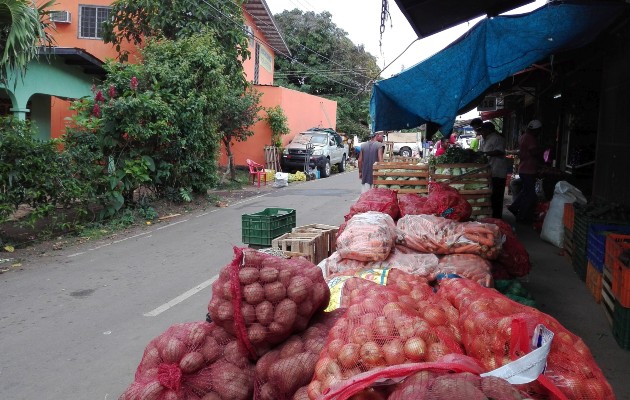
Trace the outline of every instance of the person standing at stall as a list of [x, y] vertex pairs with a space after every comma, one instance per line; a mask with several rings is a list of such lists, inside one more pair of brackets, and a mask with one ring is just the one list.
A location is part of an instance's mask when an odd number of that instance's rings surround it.
[[484, 139], [479, 151], [488, 157], [492, 179], [492, 192], [491, 197], [492, 217], [501, 219], [503, 212], [503, 202], [504, 198], [508, 166], [505, 156], [505, 140], [496, 130], [494, 125], [490, 122], [484, 122], [479, 131]]
[[372, 134], [371, 140], [361, 145], [358, 161], [359, 177], [361, 179], [362, 187], [362, 193], [366, 192], [372, 187], [373, 181], [373, 164], [376, 162], [382, 162], [384, 153], [383, 134], [382, 130]]
[[522, 184], [522, 189], [514, 199], [513, 203], [507, 207], [510, 212], [515, 215], [518, 222], [528, 222], [533, 220], [534, 208], [536, 204], [537, 197], [535, 189], [537, 168], [539, 160], [542, 156], [542, 152], [538, 146], [538, 137], [542, 129], [542, 124], [538, 119], [530, 121], [524, 134], [519, 137], [519, 147], [517, 152], [519, 159], [518, 173]]

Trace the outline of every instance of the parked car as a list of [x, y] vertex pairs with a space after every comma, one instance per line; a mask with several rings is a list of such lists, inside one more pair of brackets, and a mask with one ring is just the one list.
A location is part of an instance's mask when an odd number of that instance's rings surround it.
[[284, 171], [304, 170], [306, 165], [311, 169], [319, 168], [321, 177], [326, 177], [330, 176], [332, 165], [337, 164], [339, 172], [345, 171], [349, 150], [347, 143], [344, 143], [343, 139], [335, 130], [328, 128], [312, 128], [295, 136], [291, 142], [284, 148], [281, 160], [281, 166]]

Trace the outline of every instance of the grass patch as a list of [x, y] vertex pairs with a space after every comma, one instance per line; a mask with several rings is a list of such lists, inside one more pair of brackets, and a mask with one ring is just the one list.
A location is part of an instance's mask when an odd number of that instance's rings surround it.
[[[249, 170], [241, 167], [236, 167], [235, 180], [231, 180], [228, 176], [217, 184], [216, 186], [211, 189], [215, 190], [239, 190], [248, 184], [249, 180]], [[225, 170], [221, 170], [221, 174], [225, 173]]]

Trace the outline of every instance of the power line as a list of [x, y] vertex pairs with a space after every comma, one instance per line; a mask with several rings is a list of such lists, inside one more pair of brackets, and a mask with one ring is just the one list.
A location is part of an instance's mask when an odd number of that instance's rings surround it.
[[[297, 63], [310, 70], [310, 65], [305, 64], [298, 60], [293, 58], [290, 58], [285, 55], [278, 49], [254, 34], [248, 34], [249, 36], [253, 36], [255, 38], [260, 42], [265, 44], [281, 55], [293, 62]], [[202, 0], [205, 4], [212, 8], [235, 25], [242, 29], [243, 29], [242, 24], [224, 13], [206, 0]], [[359, 82], [351, 81], [358, 86], [351, 86], [343, 82], [337, 81], [328, 77], [323, 77], [330, 81], [345, 87], [355, 90], [361, 90]], [[229, 0], [225, 0], [228, 2], [238, 7], [238, 5]], [[258, 19], [249, 13], [248, 14], [254, 18]], [[369, 79], [371, 78], [368, 76], [362, 76]], [[336, 64], [343, 68], [346, 68], [341, 65]]]
[[[306, 50], [320, 57], [324, 60], [331, 63], [331, 64], [336, 65], [342, 68], [348, 68], [340, 64], [319, 53], [315, 50], [311, 49], [304, 45], [300, 43], [296, 40], [296, 44]], [[250, 13], [246, 9], [242, 10], [245, 12], [258, 22], [268, 27], [275, 29], [275, 26], [271, 26], [271, 25]], [[366, 75], [361, 76], [371, 81], [372, 77]], [[235, 5], [238, 5], [229, 0], [225, 0], [230, 2]], [[290, 37], [292, 36], [287, 36]]]

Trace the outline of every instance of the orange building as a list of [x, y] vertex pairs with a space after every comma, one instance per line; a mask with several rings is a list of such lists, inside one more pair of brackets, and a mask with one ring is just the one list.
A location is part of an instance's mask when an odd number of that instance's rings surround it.
[[[243, 63], [244, 70], [248, 78], [258, 91], [262, 92], [261, 105], [268, 108], [280, 105], [287, 117], [291, 133], [283, 138], [285, 144], [296, 134], [311, 127], [317, 126], [336, 128], [336, 102], [281, 87], [273, 86], [274, 74], [274, 60], [277, 55], [291, 55], [268, 7], [265, 0], [250, 0], [243, 7], [246, 29], [250, 38], [249, 43], [251, 58]], [[84, 3], [80, 0], [60, 0], [50, 9], [56, 11], [52, 16], [57, 29], [52, 33], [58, 47], [80, 49], [100, 60], [113, 59], [118, 55], [113, 45], [103, 43], [102, 36], [101, 23], [109, 17], [111, 0], [92, 0], [88, 3]], [[265, 122], [261, 121], [253, 127], [254, 135], [244, 143], [235, 142], [233, 148], [236, 165], [245, 165], [245, 160], [249, 158], [260, 163], [264, 163], [264, 146], [271, 144], [271, 131]], [[71, 114], [69, 107], [70, 101], [51, 96], [51, 106], [50, 137], [59, 137], [65, 132], [66, 120]], [[124, 49], [131, 52], [130, 61], [134, 62], [134, 46], [128, 45]], [[219, 159], [220, 164], [225, 165], [227, 161], [224, 150]], [[266, 113], [262, 111], [264, 118]]]

